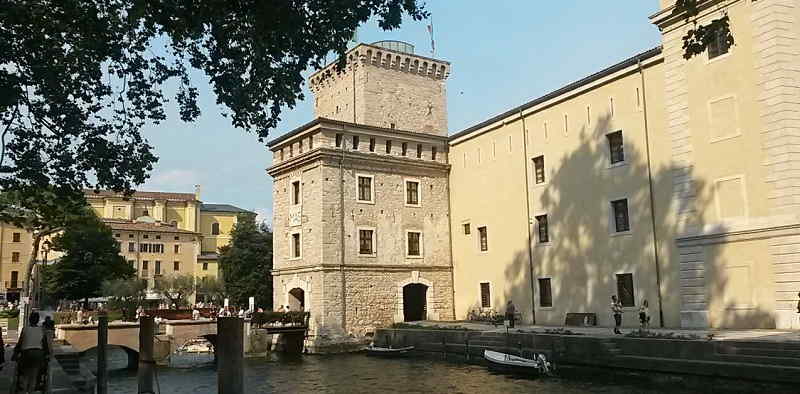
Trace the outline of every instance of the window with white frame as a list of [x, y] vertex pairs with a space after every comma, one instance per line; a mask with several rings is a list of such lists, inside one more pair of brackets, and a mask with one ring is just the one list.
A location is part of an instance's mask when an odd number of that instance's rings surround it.
[[407, 231], [407, 256], [412, 257], [422, 257], [422, 236], [421, 232], [413, 231]]
[[633, 273], [624, 273], [616, 275], [617, 285], [617, 295], [619, 300], [623, 307], [634, 307], [635, 305], [634, 285], [633, 280]]
[[301, 234], [298, 232], [291, 234], [290, 247], [290, 254], [291, 258], [301, 258]]
[[375, 244], [374, 229], [361, 228], [357, 231], [359, 231], [359, 255], [366, 255], [371, 256], [375, 254]]
[[406, 188], [406, 205], [416, 206], [420, 206], [420, 182], [416, 180], [405, 180]]
[[545, 214], [539, 215], [535, 217], [537, 223], [538, 237], [538, 243], [546, 243], [550, 242], [549, 235], [549, 231], [548, 216]]
[[488, 251], [488, 233], [487, 228], [488, 227], [484, 226], [478, 228], [479, 234], [479, 243], [480, 251]]
[[552, 307], [553, 305], [552, 297], [551, 278], [538, 278], [539, 290], [539, 297], [540, 307]]
[[545, 183], [546, 179], [545, 174], [544, 160], [544, 156], [542, 155], [537, 157], [533, 158], [534, 171], [535, 179], [535, 184], [541, 184]]
[[625, 232], [630, 231], [630, 227], [628, 207], [628, 199], [620, 199], [611, 202], [612, 212], [613, 218], [613, 228], [615, 232]]
[[362, 202], [374, 202], [374, 198], [373, 181], [374, 177], [370, 175], [357, 175], [357, 201]]

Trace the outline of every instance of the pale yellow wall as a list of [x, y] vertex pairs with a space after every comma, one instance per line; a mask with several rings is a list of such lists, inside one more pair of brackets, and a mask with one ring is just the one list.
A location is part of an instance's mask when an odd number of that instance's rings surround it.
[[[155, 232], [131, 231], [113, 230], [114, 236], [120, 243], [121, 255], [136, 268], [139, 277], [153, 277], [155, 273], [155, 261], [161, 261], [161, 275], [182, 274], [195, 274], [198, 239], [196, 235], [190, 234], [161, 233]], [[140, 252], [139, 243], [164, 244], [164, 253], [151, 253]], [[148, 269], [145, 274], [142, 265], [142, 261], [148, 261]], [[179, 271], [174, 271], [174, 261], [179, 261]], [[134, 252], [129, 251], [129, 243], [134, 244]], [[174, 250], [175, 245], [180, 246], [177, 254]]]
[[[190, 231], [197, 231], [198, 202], [192, 201], [170, 201], [130, 200], [125, 200], [121, 198], [100, 198], [87, 196], [87, 200], [90, 204], [93, 210], [102, 218], [114, 218], [130, 220], [134, 220], [139, 217], [144, 216], [145, 210], [149, 216], [166, 223], [177, 222], [177, 228]], [[119, 217], [115, 217], [115, 207], [123, 207], [123, 213]]]
[[[219, 248], [228, 245], [231, 239], [230, 233], [237, 221], [237, 213], [209, 212], [201, 212], [200, 217], [200, 227], [199, 232], [203, 233], [202, 252], [218, 252]], [[219, 223], [220, 235], [212, 235], [212, 223]]]
[[[18, 272], [18, 280], [17, 287], [23, 287], [27, 264], [31, 254], [32, 244], [32, 236], [24, 230], [8, 224], [0, 224], [0, 268], [2, 284], [2, 288], [7, 288], [11, 286], [11, 273], [14, 271]], [[14, 252], [19, 253], [19, 262], [12, 262], [12, 256]], [[13, 242], [13, 233], [20, 233], [20, 242]]]

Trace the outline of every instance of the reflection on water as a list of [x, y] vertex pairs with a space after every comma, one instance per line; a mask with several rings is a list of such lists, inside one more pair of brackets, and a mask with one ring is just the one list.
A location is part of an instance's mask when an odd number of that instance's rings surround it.
[[[480, 366], [459, 364], [425, 359], [378, 359], [359, 354], [328, 356], [304, 356], [290, 357], [273, 353], [269, 358], [245, 359], [245, 384], [247, 393], [371, 393], [394, 392], [421, 393], [528, 393], [534, 392], [560, 394], [571, 393], [656, 393], [664, 392], [681, 393], [709, 392], [712, 387], [717, 392], [782, 392], [755, 385], [728, 384], [721, 386], [715, 381], [701, 379], [687, 387], [685, 377], [643, 374], [612, 375], [607, 371], [561, 368], [561, 377], [533, 380], [494, 374]], [[171, 368], [158, 368], [158, 382], [162, 393], [193, 393], [204, 394], [217, 392], [217, 382], [213, 356], [198, 354], [183, 354], [174, 356]], [[136, 394], [136, 371], [113, 371], [109, 378], [109, 393]]]

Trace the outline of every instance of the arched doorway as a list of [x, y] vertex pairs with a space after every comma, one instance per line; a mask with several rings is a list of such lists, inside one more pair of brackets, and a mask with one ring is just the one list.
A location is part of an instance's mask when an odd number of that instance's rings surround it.
[[294, 288], [289, 291], [288, 302], [291, 311], [301, 311], [305, 309], [305, 301], [304, 290], [300, 288]]
[[418, 283], [414, 283], [403, 286], [403, 306], [404, 322], [427, 320], [427, 294], [428, 286]]

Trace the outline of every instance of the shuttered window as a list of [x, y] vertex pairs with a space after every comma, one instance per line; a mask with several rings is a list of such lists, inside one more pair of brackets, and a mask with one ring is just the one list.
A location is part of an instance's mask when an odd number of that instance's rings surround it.
[[481, 305], [482, 308], [491, 308], [491, 302], [490, 285], [487, 281], [482, 283], [480, 283], [480, 287]]
[[634, 288], [633, 281], [633, 277], [631, 273], [627, 273], [623, 274], [616, 274], [617, 284], [617, 294], [620, 301], [623, 307], [631, 307], [635, 306]]

